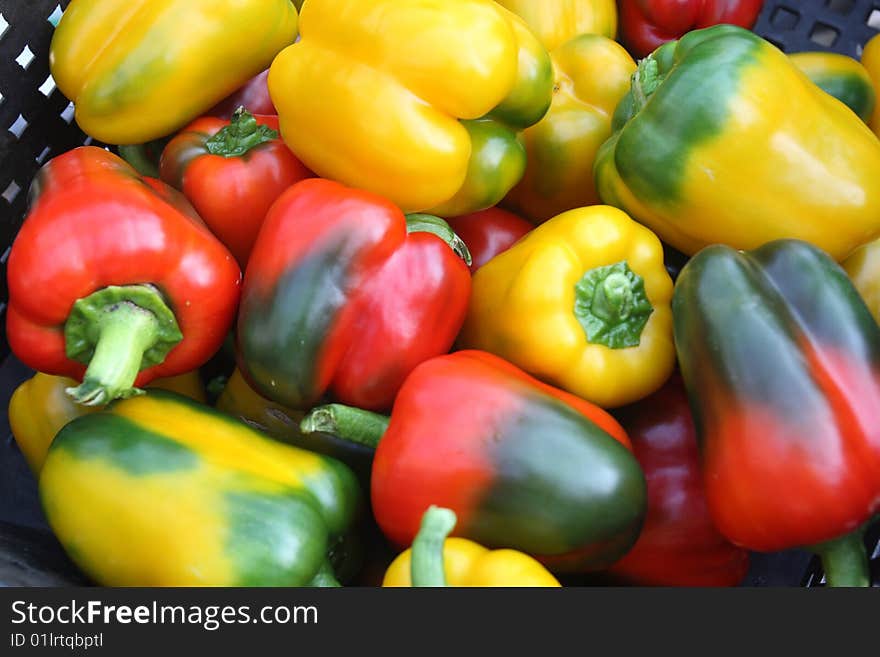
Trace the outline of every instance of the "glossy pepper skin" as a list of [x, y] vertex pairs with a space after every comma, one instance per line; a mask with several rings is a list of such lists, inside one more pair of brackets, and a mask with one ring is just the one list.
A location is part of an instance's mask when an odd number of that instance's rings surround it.
[[522, 176], [526, 154], [515, 133], [540, 119], [549, 105], [553, 80], [548, 53], [520, 19], [490, 0], [429, 1], [415, 0], [313, 0], [303, 5], [300, 41], [281, 52], [271, 66], [268, 80], [271, 97], [279, 113], [282, 137], [306, 166], [320, 176], [384, 196], [407, 212], [426, 211], [439, 216], [455, 216], [494, 206]]
[[735, 586], [743, 580], [749, 570], [749, 556], [747, 551], [728, 542], [715, 528], [707, 507], [695, 428], [683, 383], [679, 376], [675, 376], [653, 395], [615, 413], [631, 440], [633, 451], [645, 474], [648, 493], [648, 511], [639, 539], [631, 550], [608, 570], [611, 574], [631, 584], [657, 586], [693, 586], [702, 587]]
[[876, 240], [859, 248], [848, 258], [842, 264], [847, 273], [877, 322], [880, 323], [880, 240]]
[[465, 243], [471, 256], [470, 269], [472, 273], [500, 253], [506, 250], [533, 228], [532, 224], [517, 215], [498, 207], [493, 207], [481, 211], [448, 219], [448, 224]]
[[811, 546], [821, 554], [830, 584], [864, 584], [867, 562], [857, 529], [880, 509], [880, 369], [880, 329], [843, 270], [818, 248], [798, 240], [777, 240], [748, 253], [718, 245], [706, 248], [691, 259], [678, 277], [673, 302], [677, 351], [700, 442], [708, 506], [718, 530], [733, 543], [757, 551], [776, 551], [798, 546]]
[[456, 514], [448, 509], [432, 506], [423, 515], [419, 532], [410, 548], [399, 554], [389, 566], [382, 582], [383, 587], [440, 586], [477, 587], [557, 587], [561, 586], [554, 576], [547, 571], [541, 563], [524, 553], [509, 549], [489, 550], [471, 540], [460, 538], [446, 538], [457, 522]]
[[797, 238], [813, 243], [839, 261], [857, 247], [880, 234], [880, 142], [852, 111], [817, 87], [776, 47], [745, 29], [726, 25], [690, 32], [678, 42], [669, 43], [641, 62], [630, 93], [620, 103], [614, 117], [614, 134], [600, 149], [595, 168], [597, 189], [603, 202], [622, 208], [678, 250], [691, 255], [707, 244], [720, 243], [739, 249], [751, 249], [774, 239]]
[[169, 134], [191, 122], [268, 66], [277, 53], [297, 38], [297, 12], [288, 0], [72, 0], [55, 30], [50, 48], [50, 71], [60, 91], [75, 103], [77, 124], [89, 135], [109, 144], [140, 144]]
[[600, 35], [584, 34], [566, 42], [551, 52], [555, 83], [551, 107], [539, 122], [523, 131], [522, 139], [526, 147], [527, 163], [524, 176], [505, 198], [504, 204], [527, 217], [535, 223], [540, 223], [560, 213], [571, 209], [601, 203], [593, 179], [593, 167], [598, 150], [611, 135], [612, 116], [618, 103], [630, 89], [630, 80], [637, 66], [621, 44]]
[[269, 70], [268, 68], [249, 80], [238, 89], [206, 112], [207, 115], [231, 120], [233, 114], [240, 106], [255, 115], [277, 115], [277, 111], [271, 100], [268, 88], [268, 76]]
[[277, 200], [267, 216], [248, 265], [238, 322], [238, 363], [246, 379], [259, 394], [292, 408], [309, 409], [327, 393], [346, 403], [377, 410], [389, 408], [405, 376], [422, 360], [447, 352], [461, 327], [470, 291], [470, 273], [466, 264], [444, 239], [424, 230], [438, 230], [451, 243], [464, 246], [442, 220], [423, 222], [420, 215], [409, 221], [387, 199], [323, 179], [308, 179], [294, 185]]
[[875, 104], [874, 110], [871, 118], [869, 124], [873, 131], [880, 137], [880, 36], [874, 36], [865, 46], [861, 59], [861, 64], [867, 71], [872, 80], [876, 95], [878, 100]]
[[230, 121], [214, 117], [202, 117], [187, 126], [170, 141], [163, 151], [160, 163], [160, 176], [165, 182], [182, 191], [211, 230], [230, 251], [244, 270], [261, 225], [269, 208], [281, 193], [296, 182], [313, 175], [290, 151], [279, 136], [277, 116], [253, 115], [245, 111], [237, 111]]
[[372, 469], [371, 500], [375, 519], [387, 538], [396, 546], [410, 546], [418, 531], [423, 512], [433, 504], [454, 510], [459, 521], [454, 534], [491, 548], [510, 548], [532, 555], [554, 572], [605, 569], [631, 547], [638, 535], [645, 509], [645, 481], [639, 465], [631, 453], [628, 438], [618, 423], [605, 411], [577, 397], [541, 383], [500, 358], [484, 352], [460, 351], [423, 362], [407, 378], [397, 397], [387, 430], [378, 443]]
[[568, 211], [542, 224], [509, 249], [482, 267], [474, 276], [468, 314], [458, 341], [461, 346], [493, 352], [542, 380], [606, 408], [633, 402], [657, 389], [670, 377], [675, 361], [670, 304], [674, 285], [664, 266], [662, 245], [655, 235], [617, 209], [607, 206], [593, 206]]
[[829, 52], [800, 52], [789, 54], [791, 61], [825, 92], [841, 101], [867, 123], [871, 118], [876, 102], [876, 95], [871, 78], [867, 70], [857, 60], [841, 54]]
[[596, 34], [611, 39], [616, 38], [618, 13], [615, 0], [498, 0], [498, 3], [519, 16], [526, 22], [545, 47], [551, 51], [578, 35], [585, 34]]
[[636, 57], [644, 57], [665, 43], [676, 39], [691, 31], [721, 24], [730, 24], [749, 29], [753, 26], [764, 4], [763, 0], [618, 0], [620, 23], [621, 40]]
[[35, 370], [84, 381], [73, 393], [78, 402], [100, 405], [117, 397], [136, 393], [132, 386], [144, 386], [155, 378], [172, 376], [198, 368], [218, 350], [232, 323], [240, 292], [241, 271], [230, 254], [202, 223], [185, 213], [183, 206], [170, 205], [154, 187], [157, 183], [144, 181], [120, 158], [98, 147], [84, 146], [67, 152], [44, 165], [32, 183], [30, 211], [13, 244], [8, 263], [9, 303], [6, 326], [11, 349], [24, 363]]
[[346, 467], [332, 459], [284, 445], [234, 419], [173, 393], [153, 391], [116, 403], [104, 411], [77, 418], [62, 428], [53, 442], [40, 475], [39, 487], [42, 503], [52, 529], [73, 560], [99, 584], [107, 586], [296, 586], [317, 585], [316, 577], [332, 583], [333, 569], [342, 555], [335, 554], [338, 539], [347, 532], [358, 510], [359, 494], [355, 478]]
[[[37, 372], [34, 376], [20, 384], [11, 397], [8, 410], [9, 423], [13, 435], [32, 472], [36, 475], [40, 471], [50, 444], [59, 430], [71, 420], [100, 409], [75, 403], [65, 391], [78, 383], [72, 379]], [[154, 380], [148, 387], [169, 390], [187, 396], [196, 401], [204, 403], [206, 399], [198, 372], [194, 371], [174, 377]]]

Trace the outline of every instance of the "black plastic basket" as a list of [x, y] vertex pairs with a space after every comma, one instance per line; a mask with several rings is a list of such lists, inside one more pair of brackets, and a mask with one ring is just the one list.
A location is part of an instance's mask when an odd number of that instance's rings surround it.
[[[53, 27], [70, 0], [0, 0], [0, 213], [0, 248], [4, 249], [0, 262], [0, 403], [5, 409], [15, 388], [33, 373], [10, 354], [5, 336], [6, 262], [10, 245], [26, 213], [28, 185], [39, 167], [47, 160], [77, 146], [94, 142], [79, 130], [73, 118], [73, 105], [57, 90], [49, 74], [48, 51]], [[49, 529], [39, 505], [36, 483], [12, 438], [5, 412], [0, 425], [0, 585], [55, 585], [87, 583], [85, 579], [70, 562]], [[859, 57], [863, 44], [880, 29], [880, 0], [767, 1], [754, 30], [787, 52], [807, 50], [828, 50]], [[793, 550], [778, 553], [753, 555], [752, 568], [743, 585], [760, 586], [815, 586], [823, 583], [819, 562], [806, 551]], [[880, 582], [880, 525], [865, 538], [872, 558], [873, 582]]]

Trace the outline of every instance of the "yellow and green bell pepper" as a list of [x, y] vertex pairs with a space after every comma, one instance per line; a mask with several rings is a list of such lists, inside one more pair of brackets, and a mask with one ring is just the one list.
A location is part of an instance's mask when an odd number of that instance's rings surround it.
[[165, 136], [193, 120], [270, 65], [275, 55], [297, 38], [297, 12], [290, 0], [243, 0], [219, 3], [211, 0], [72, 0], [64, 13], [53, 36], [49, 52], [51, 73], [60, 91], [75, 104], [75, 120], [86, 134], [110, 144], [137, 144]]
[[549, 108], [553, 82], [549, 54], [520, 19], [490, 0], [431, 1], [411, 0], [310, 0], [303, 5], [300, 23], [301, 40], [282, 51], [272, 63], [268, 79], [271, 97], [278, 111], [282, 138], [306, 166], [320, 176], [384, 196], [407, 212], [424, 211], [443, 216], [456, 216], [495, 205], [523, 175], [526, 156], [516, 132], [538, 121]]
[[552, 51], [564, 43], [581, 34], [596, 34], [612, 39], [616, 38], [618, 17], [616, 2], [612, 0], [498, 0], [498, 3], [523, 18], [547, 49]]
[[620, 208], [651, 229], [664, 241], [689, 256], [708, 244], [721, 243], [740, 249], [751, 249], [778, 238], [797, 238], [813, 243], [840, 261], [861, 245], [880, 235], [880, 141], [852, 111], [817, 87], [777, 48], [748, 30], [727, 24], [690, 32], [676, 42], [667, 43], [641, 62], [630, 89], [615, 111], [613, 136], [601, 147], [595, 166], [597, 188], [602, 201]]
[[50, 526], [72, 560], [98, 584], [106, 586], [287, 586], [336, 585], [334, 574], [349, 568], [346, 536], [360, 506], [360, 490], [352, 472], [338, 461], [280, 443], [243, 423], [202, 404], [171, 392], [151, 390], [142, 395], [116, 402], [103, 411], [82, 416], [64, 426], [53, 441], [39, 477], [39, 493]]
[[600, 203], [593, 180], [593, 166], [599, 148], [610, 137], [612, 116], [618, 103], [629, 90], [631, 77], [637, 68], [633, 59], [620, 44], [604, 36], [585, 34], [571, 39], [551, 52], [555, 81], [551, 106], [541, 121], [523, 131], [522, 138], [527, 154], [526, 170], [522, 179], [506, 197], [504, 204], [538, 224], [569, 209]]
[[513, 363], [542, 380], [604, 407], [614, 407], [633, 402], [657, 390], [671, 374], [675, 360], [670, 302], [674, 285], [664, 266], [662, 243], [653, 233], [613, 206], [593, 206], [565, 212], [537, 227], [508, 250], [496, 256], [474, 274], [470, 306], [459, 341], [463, 347], [489, 351]]
[[525, 553], [510, 549], [489, 550], [473, 541], [459, 537], [447, 538], [457, 522], [456, 514], [450, 509], [432, 506], [423, 515], [419, 532], [415, 538], [411, 548], [401, 553], [389, 566], [382, 583], [383, 587], [438, 586], [475, 587], [560, 587], [560, 583], [540, 562]]
[[[62, 427], [75, 418], [98, 411], [97, 407], [83, 405], [75, 402], [66, 391], [80, 383], [70, 378], [37, 372], [34, 376], [20, 384], [11, 397], [8, 410], [10, 427], [17, 444], [32, 472], [36, 475], [41, 469], [51, 442]], [[206, 397], [198, 372], [193, 371], [182, 375], [154, 380], [146, 387], [169, 390], [185, 395], [198, 402], [206, 402]]]
[[880, 238], [864, 245], [858, 249], [842, 263], [844, 268], [877, 322], [880, 323]]
[[876, 93], [869, 73], [857, 60], [841, 54], [829, 52], [800, 52], [789, 54], [791, 61], [825, 92], [841, 101], [851, 109], [866, 123], [870, 120], [876, 104]]
[[861, 57], [861, 64], [867, 71], [872, 80], [878, 101], [875, 105], [873, 113], [869, 123], [873, 131], [880, 137], [880, 35], [875, 36], [866, 44]]

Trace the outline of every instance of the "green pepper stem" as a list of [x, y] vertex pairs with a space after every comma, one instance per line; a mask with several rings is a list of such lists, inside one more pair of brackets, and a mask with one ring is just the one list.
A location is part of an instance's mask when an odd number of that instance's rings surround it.
[[661, 80], [659, 73], [659, 64], [653, 56], [650, 55], [639, 61], [636, 72], [633, 75], [631, 85], [634, 108], [636, 114], [646, 105], [649, 98], [654, 92], [660, 84]]
[[411, 582], [413, 587], [446, 587], [444, 548], [446, 539], [456, 525], [457, 519], [456, 515], [452, 510], [432, 505], [423, 515], [419, 532], [413, 542], [411, 550]]
[[279, 138], [278, 132], [265, 125], [258, 124], [255, 117], [242, 106], [239, 106], [232, 115], [229, 125], [225, 126], [205, 142], [205, 146], [209, 153], [227, 158], [242, 156], [250, 150], [262, 144]]
[[820, 556], [825, 573], [827, 587], [870, 587], [869, 568], [862, 532], [859, 530], [823, 544], [814, 548]]
[[337, 579], [329, 562], [325, 561], [320, 568], [310, 583], [310, 587], [319, 587], [326, 588], [341, 587], [340, 583]]
[[340, 404], [330, 404], [317, 407], [306, 414], [300, 424], [300, 429], [303, 434], [309, 434], [317, 432], [329, 434], [341, 439], [366, 446], [375, 449], [388, 426], [390, 418], [384, 415]]
[[421, 213], [406, 214], [407, 233], [420, 232], [427, 232], [435, 235], [444, 241], [469, 267], [472, 263], [472, 257], [466, 244], [452, 229], [446, 221], [439, 217], [433, 215]]
[[134, 144], [132, 145], [119, 145], [117, 148], [119, 155], [141, 175], [155, 178], [159, 178], [159, 172], [158, 165], [147, 155], [146, 144]]
[[143, 369], [163, 362], [166, 355], [182, 338], [175, 317], [154, 288], [146, 285], [110, 286], [76, 301], [65, 325], [65, 349], [68, 358], [87, 364], [87, 368], [81, 385], [66, 390], [77, 403], [92, 406], [103, 405], [117, 398], [125, 398], [142, 392], [133, 386], [139, 372]]
[[644, 289], [644, 280], [629, 268], [625, 260], [611, 265], [597, 267], [586, 272], [575, 287], [575, 299], [574, 314], [581, 325], [590, 344], [598, 344], [614, 349], [639, 346], [641, 334], [654, 309]]

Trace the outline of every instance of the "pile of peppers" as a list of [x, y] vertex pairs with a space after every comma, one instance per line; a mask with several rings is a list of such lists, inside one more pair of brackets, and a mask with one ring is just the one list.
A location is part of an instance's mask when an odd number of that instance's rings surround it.
[[219, 5], [203, 0], [72, 0], [57, 25], [48, 55], [52, 74], [85, 134], [111, 147], [84, 146], [54, 155], [32, 180], [27, 214], [8, 255], [7, 337], [13, 354], [34, 372], [9, 401], [9, 426], [36, 480], [46, 520], [74, 563], [95, 583], [108, 586], [561, 586], [596, 576], [619, 586], [736, 586], [745, 583], [754, 554], [806, 548], [820, 556], [827, 586], [871, 586], [864, 533], [880, 516], [880, 38], [865, 44], [861, 61], [828, 52], [786, 53], [751, 31], [763, 2], [612, 0], [247, 0]]

